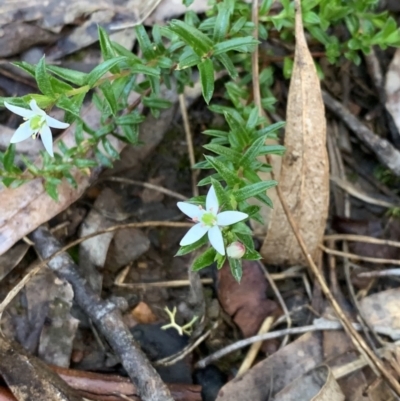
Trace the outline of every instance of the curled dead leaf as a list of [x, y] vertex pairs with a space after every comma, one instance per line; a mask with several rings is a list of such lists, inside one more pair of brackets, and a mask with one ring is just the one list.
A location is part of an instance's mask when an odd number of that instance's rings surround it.
[[[300, 232], [314, 260], [318, 254], [318, 245], [321, 241], [324, 232], [328, 212], [329, 196], [329, 165], [326, 147], [326, 125], [324, 105], [322, 99], [318, 75], [304, 35], [301, 12], [298, 0], [296, 7], [296, 25], [295, 29], [296, 43], [294, 66], [289, 90], [287, 110], [287, 119], [284, 144], [287, 149], [282, 161], [279, 183], [282, 193], [299, 228]], [[294, 264], [304, 260], [301, 250], [289, 224], [280, 202], [277, 201], [265, 241], [261, 249], [261, 253], [267, 263], [274, 264]]]

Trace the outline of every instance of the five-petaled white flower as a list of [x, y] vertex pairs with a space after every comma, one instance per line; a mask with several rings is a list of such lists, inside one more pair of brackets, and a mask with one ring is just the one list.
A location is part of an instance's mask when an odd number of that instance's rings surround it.
[[23, 141], [31, 136], [35, 138], [40, 134], [41, 139], [47, 152], [53, 157], [53, 141], [50, 127], [62, 129], [66, 128], [70, 125], [68, 124], [57, 120], [47, 115], [43, 110], [39, 108], [35, 100], [33, 98], [30, 102], [30, 106], [31, 110], [11, 105], [10, 103], [4, 102], [5, 107], [16, 114], [23, 117], [26, 122], [22, 123], [11, 138], [10, 142], [15, 143]]
[[247, 218], [249, 216], [245, 213], [236, 211], [225, 211], [218, 214], [219, 206], [217, 197], [213, 186], [211, 186], [206, 197], [206, 210], [199, 206], [184, 202], [178, 202], [177, 205], [179, 209], [196, 223], [185, 235], [180, 242], [181, 246], [189, 245], [199, 240], [207, 233], [211, 244], [221, 255], [225, 255], [225, 249], [223, 237], [220, 227], [228, 226], [234, 224]]

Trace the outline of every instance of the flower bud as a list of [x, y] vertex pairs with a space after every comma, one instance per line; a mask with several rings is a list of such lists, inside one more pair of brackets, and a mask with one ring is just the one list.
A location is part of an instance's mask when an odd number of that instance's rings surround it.
[[226, 250], [228, 258], [229, 257], [235, 259], [241, 259], [245, 253], [246, 249], [244, 245], [241, 242], [235, 241], [228, 246]]

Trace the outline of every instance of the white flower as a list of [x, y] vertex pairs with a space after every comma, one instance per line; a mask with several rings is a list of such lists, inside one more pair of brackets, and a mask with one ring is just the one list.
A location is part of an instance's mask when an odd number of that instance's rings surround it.
[[229, 257], [235, 259], [241, 259], [245, 253], [246, 252], [246, 248], [245, 247], [241, 242], [237, 241], [235, 241], [228, 246], [226, 250], [228, 258]]
[[225, 255], [225, 248], [222, 233], [220, 227], [228, 226], [234, 224], [247, 218], [249, 216], [245, 213], [236, 211], [225, 211], [218, 214], [219, 205], [217, 197], [213, 186], [211, 186], [206, 197], [206, 210], [199, 206], [184, 202], [178, 202], [177, 205], [179, 209], [196, 223], [185, 235], [180, 242], [181, 246], [189, 245], [197, 241], [207, 233], [210, 243], [220, 254]]
[[57, 120], [49, 116], [41, 109], [37, 105], [36, 101], [33, 98], [30, 102], [30, 106], [31, 110], [11, 105], [10, 103], [4, 102], [5, 107], [14, 113], [24, 118], [25, 122], [21, 124], [12, 137], [10, 141], [11, 143], [15, 143], [23, 141], [31, 136], [35, 138], [39, 134], [47, 152], [53, 157], [53, 142], [50, 127], [62, 129], [66, 128], [70, 125], [68, 124]]

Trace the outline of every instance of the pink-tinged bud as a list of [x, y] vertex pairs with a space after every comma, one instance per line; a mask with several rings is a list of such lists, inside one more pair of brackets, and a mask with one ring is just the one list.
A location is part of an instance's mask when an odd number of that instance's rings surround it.
[[228, 257], [236, 259], [241, 259], [245, 253], [246, 252], [246, 248], [245, 247], [241, 242], [235, 241], [228, 246], [226, 250], [227, 254]]

